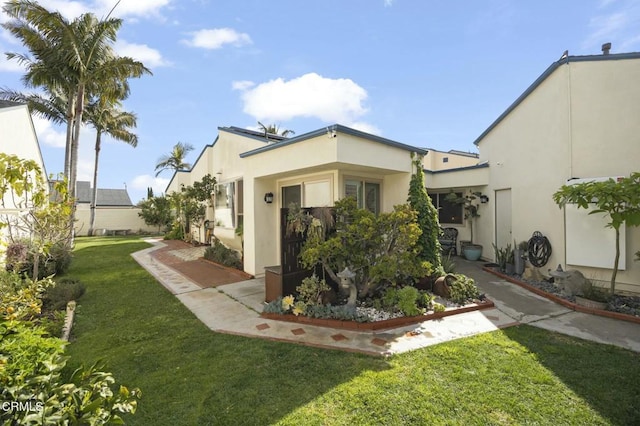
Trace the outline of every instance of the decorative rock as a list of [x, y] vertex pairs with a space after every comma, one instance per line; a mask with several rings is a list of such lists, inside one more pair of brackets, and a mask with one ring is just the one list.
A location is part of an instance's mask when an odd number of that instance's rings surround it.
[[523, 279], [527, 281], [544, 281], [545, 279], [544, 275], [542, 274], [538, 268], [534, 267], [530, 267], [527, 265], [522, 276]]
[[554, 283], [561, 289], [563, 295], [570, 296], [574, 296], [577, 294], [582, 294], [583, 288], [587, 284], [587, 280], [581, 272], [577, 270], [568, 270], [561, 273], [550, 273], [555, 279]]

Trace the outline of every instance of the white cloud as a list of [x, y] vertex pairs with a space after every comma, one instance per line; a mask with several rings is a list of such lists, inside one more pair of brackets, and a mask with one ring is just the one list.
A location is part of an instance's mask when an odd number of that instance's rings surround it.
[[[91, 3], [80, 1], [52, 0], [40, 0], [39, 3], [46, 8], [50, 10], [56, 10], [63, 14], [67, 18], [72, 19], [77, 17], [84, 13], [91, 12], [95, 14], [98, 18], [105, 17], [113, 8], [116, 3], [114, 0], [97, 0]], [[169, 5], [171, 0], [121, 0], [111, 15], [119, 18], [130, 17], [159, 17], [161, 9]]]
[[384, 6], [387, 7], [391, 7], [393, 5], [394, 1], [395, 0], [384, 0]]
[[139, 44], [129, 43], [123, 40], [118, 40], [114, 47], [115, 51], [121, 56], [127, 56], [139, 61], [148, 67], [158, 67], [171, 65], [171, 63], [163, 58], [159, 51], [150, 47], [145, 44]]
[[242, 96], [244, 103], [244, 112], [254, 117], [258, 120], [277, 121], [285, 121], [297, 117], [315, 117], [327, 122], [351, 123], [368, 112], [363, 103], [367, 97], [367, 92], [361, 87], [350, 79], [332, 79], [323, 77], [315, 73], [309, 73], [297, 78], [287, 81], [280, 78], [261, 84], [249, 90], [243, 91]]
[[51, 11], [58, 11], [65, 17], [69, 19], [76, 18], [84, 13], [91, 12], [93, 11], [83, 2], [77, 1], [55, 0], [40, 0], [39, 2], [41, 6]]
[[251, 81], [243, 80], [241, 81], [236, 81], [232, 82], [232, 90], [236, 90], [245, 91], [250, 88], [256, 85], [255, 84], [255, 83]]
[[205, 29], [190, 33], [191, 39], [182, 41], [189, 46], [207, 49], [217, 49], [221, 48], [225, 45], [230, 44], [236, 46], [240, 46], [253, 43], [249, 35], [245, 33], [241, 33], [229, 28], [217, 28], [215, 29]]
[[[160, 17], [160, 11], [172, 2], [169, 0], [121, 0], [121, 1], [113, 12], [114, 16], [121, 17], [127, 17], [134, 16], [147, 18], [151, 16], [156, 17]], [[104, 14], [108, 13], [113, 8], [115, 1], [113, 0], [99, 0], [97, 3], [98, 7], [96, 8]]]
[[153, 190], [154, 194], [157, 196], [163, 194], [169, 182], [168, 178], [155, 177], [151, 175], [146, 174], [142, 175], [136, 176], [133, 180], [131, 185], [133, 189], [140, 190], [145, 190], [150, 186]]
[[64, 148], [66, 144], [66, 135], [64, 132], [57, 129], [46, 119], [34, 116], [32, 119], [36, 133], [39, 142], [57, 148]]

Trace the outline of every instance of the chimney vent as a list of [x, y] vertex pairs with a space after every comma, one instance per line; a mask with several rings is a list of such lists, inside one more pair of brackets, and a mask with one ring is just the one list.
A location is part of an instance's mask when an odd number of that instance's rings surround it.
[[609, 55], [611, 47], [611, 43], [609, 41], [608, 43], [604, 43], [602, 46], [602, 49], [603, 55]]

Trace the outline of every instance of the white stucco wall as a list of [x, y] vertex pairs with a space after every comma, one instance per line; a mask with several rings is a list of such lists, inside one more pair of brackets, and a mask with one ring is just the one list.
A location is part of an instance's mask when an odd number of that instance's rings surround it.
[[[137, 215], [142, 209], [135, 207], [98, 207], [96, 210], [95, 228], [98, 236], [102, 230], [128, 230], [132, 233], [144, 232], [145, 233], [157, 233], [157, 227], [153, 227], [145, 224], [144, 220]], [[90, 218], [90, 211], [88, 205], [79, 205], [76, 211], [76, 216], [75, 231], [77, 236], [86, 236], [89, 228]]]
[[471, 166], [476, 165], [479, 161], [478, 157], [471, 155], [465, 155], [453, 152], [445, 152], [429, 149], [427, 153], [423, 158], [423, 165], [426, 170], [445, 170]]
[[[17, 106], [0, 107], [0, 152], [16, 156], [22, 159], [35, 161], [40, 168], [42, 172], [41, 176], [46, 185], [48, 179], [42, 157], [37, 138], [29, 111], [26, 105], [15, 105]], [[5, 220], [1, 217], [6, 214], [12, 217], [20, 213], [15, 209], [23, 201], [22, 199], [15, 201], [9, 193], [4, 195], [0, 209], [0, 220]], [[0, 264], [3, 260], [4, 244], [6, 240], [8, 230], [5, 228], [0, 229]], [[6, 220], [11, 220], [7, 216]]]

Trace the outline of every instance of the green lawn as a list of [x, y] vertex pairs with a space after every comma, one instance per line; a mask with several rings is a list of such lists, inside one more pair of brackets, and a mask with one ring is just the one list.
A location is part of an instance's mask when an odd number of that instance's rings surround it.
[[439, 345], [386, 359], [290, 344], [213, 333], [130, 257], [130, 253], [149, 246], [133, 237], [113, 238], [78, 238], [74, 261], [67, 276], [82, 280], [88, 288], [78, 307], [73, 342], [68, 348], [70, 368], [102, 358], [119, 383], [142, 389], [142, 396], [137, 413], [125, 419], [130, 424], [153, 425], [265, 425], [270, 424], [303, 425], [538, 424], [561, 425], [640, 424], [640, 354], [609, 346], [584, 341], [526, 326], [515, 327]]

